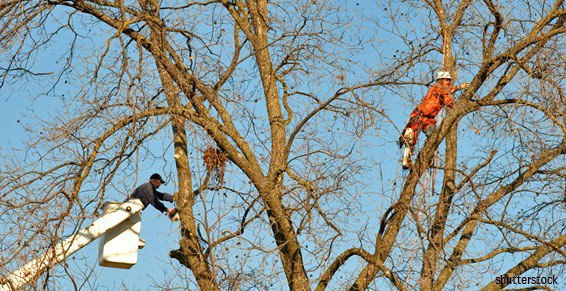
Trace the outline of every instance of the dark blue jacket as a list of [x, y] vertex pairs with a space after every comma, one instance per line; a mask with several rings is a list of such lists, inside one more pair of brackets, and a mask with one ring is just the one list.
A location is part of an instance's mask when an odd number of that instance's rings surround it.
[[157, 191], [150, 182], [148, 182], [138, 186], [130, 196], [131, 198], [135, 198], [140, 199], [144, 206], [144, 209], [150, 204], [154, 206], [158, 210], [161, 212], [165, 212], [168, 210], [165, 206], [160, 200], [171, 202], [173, 202], [173, 195]]

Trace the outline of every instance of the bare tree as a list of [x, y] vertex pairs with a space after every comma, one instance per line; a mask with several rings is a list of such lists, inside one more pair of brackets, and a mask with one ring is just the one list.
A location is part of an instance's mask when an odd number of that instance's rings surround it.
[[[447, 4], [440, 1], [424, 1], [434, 17], [433, 23], [443, 44], [438, 49], [442, 54], [442, 67], [457, 73], [459, 67], [473, 72], [471, 88], [462, 95], [437, 130], [424, 144], [414, 166], [406, 179], [398, 201], [385, 213], [380, 230], [375, 241], [375, 251], [367, 258], [368, 264], [359, 275], [352, 289], [365, 289], [380, 273], [399, 289], [418, 286], [425, 290], [442, 289], [450, 283], [459, 287], [469, 286], [470, 282], [459, 282], [456, 271], [477, 268], [484, 274], [496, 257], [518, 252], [530, 255], [518, 261], [517, 266], [499, 274], [507, 276], [520, 275], [533, 269], [542, 270], [563, 264], [563, 248], [566, 238], [560, 225], [563, 200], [556, 190], [540, 188], [539, 179], [547, 180], [551, 184], [563, 182], [564, 167], [558, 162], [566, 151], [564, 119], [563, 69], [555, 68], [536, 73], [538, 67], [550, 67], [554, 59], [563, 59], [558, 36], [565, 32], [564, 22], [566, 18], [563, 1], [533, 4], [525, 3], [527, 9], [517, 9], [513, 4], [503, 5], [487, 1], [480, 3], [469, 1]], [[490, 149], [470, 162], [458, 164], [457, 157], [464, 155], [458, 149], [459, 121], [471, 115], [490, 124], [494, 122], [491, 115], [494, 111], [508, 116], [490, 129], [502, 134], [478, 143], [478, 148]], [[403, 224], [409, 214], [416, 216], [413, 231], [419, 235], [421, 250], [417, 257], [422, 263], [419, 279], [411, 283], [407, 273], [387, 267], [386, 261], [402, 246], [396, 245], [403, 228]], [[420, 221], [414, 203], [419, 184], [442, 140], [446, 140], [444, 163], [440, 168], [443, 173], [442, 188], [432, 207], [425, 210], [424, 221]], [[542, 207], [551, 212], [546, 223], [538, 224], [534, 216], [527, 216], [528, 211], [517, 211], [516, 204], [525, 203], [525, 197], [519, 194], [525, 191], [545, 196], [534, 209]], [[516, 156], [515, 150], [499, 154], [506, 159], [502, 164], [493, 162], [501, 145], [499, 139], [512, 138], [511, 145], [524, 156]], [[485, 289], [498, 289], [508, 284], [495, 284], [496, 272]], [[535, 83], [548, 93], [539, 95], [530, 89]], [[535, 146], [520, 137], [526, 134], [537, 140]], [[471, 65], [458, 65], [456, 53], [465, 54], [461, 59]], [[486, 232], [494, 237], [490, 240], [481, 238], [481, 232]], [[472, 251], [474, 243], [481, 245], [481, 251]], [[474, 53], [468, 47], [476, 47], [480, 51]], [[532, 17], [535, 10], [539, 17]], [[500, 233], [493, 236], [490, 231]]]
[[[40, 102], [46, 98], [60, 105], [56, 112], [40, 112], [21, 125], [32, 138], [20, 151], [3, 152], [0, 212], [3, 222], [1, 276], [95, 217], [104, 199], [131, 191], [131, 177], [152, 162], [172, 163], [178, 187], [175, 197], [181, 220], [180, 247], [169, 255], [193, 273], [188, 279], [204, 290], [272, 287], [285, 279], [290, 290], [337, 288], [359, 290], [371, 288], [436, 289], [485, 285], [487, 289], [501, 288], [491, 281], [498, 275], [551, 274], [564, 265], [564, 156], [565, 150], [564, 39], [566, 12], [562, 1], [516, 2], [469, 1], [377, 2], [375, 14], [347, 5], [317, 1], [99, 1], [50, 0], [44, 1], [5, 1], [0, 5], [1, 89], [9, 95], [26, 88]], [[407, 175], [395, 175], [397, 157], [368, 158], [373, 150], [367, 143], [386, 143], [390, 153], [399, 132], [392, 96], [419, 99], [433, 72], [443, 67], [472, 84], [458, 99], [431, 137], [419, 148], [415, 164]], [[374, 167], [388, 173], [376, 197], [367, 197], [374, 192]], [[37, 57], [49, 53], [52, 46], [55, 57], [41, 64]], [[159, 153], [148, 145], [163, 140]], [[473, 128], [477, 136], [467, 137], [463, 128]], [[497, 265], [502, 258], [517, 266]], [[88, 272], [78, 280], [87, 282], [92, 279]]]

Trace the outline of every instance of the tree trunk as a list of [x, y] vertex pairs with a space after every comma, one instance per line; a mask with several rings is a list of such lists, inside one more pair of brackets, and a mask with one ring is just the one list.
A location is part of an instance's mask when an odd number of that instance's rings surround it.
[[[177, 179], [179, 183], [179, 188], [174, 198], [177, 204], [181, 227], [181, 232], [180, 249], [170, 253], [171, 257], [176, 259], [182, 264], [192, 271], [201, 290], [219, 290], [213, 273], [199, 243], [198, 238], [195, 234], [196, 224], [192, 207], [194, 198], [192, 188], [192, 174], [190, 167], [188, 156], [188, 142], [185, 127], [185, 120], [183, 116], [171, 115], [171, 125], [173, 134], [174, 148], [174, 156], [177, 173]], [[182, 107], [177, 88], [174, 84], [172, 79], [158, 58], [156, 64], [166, 98], [169, 107], [174, 108]], [[161, 28], [153, 25], [151, 27], [151, 40], [155, 46], [165, 42], [161, 33]], [[154, 1], [145, 3], [152, 6], [151, 10], [158, 15], [158, 4]], [[153, 57], [160, 58], [166, 57], [162, 55]], [[161, 46], [161, 52], [166, 51]]]

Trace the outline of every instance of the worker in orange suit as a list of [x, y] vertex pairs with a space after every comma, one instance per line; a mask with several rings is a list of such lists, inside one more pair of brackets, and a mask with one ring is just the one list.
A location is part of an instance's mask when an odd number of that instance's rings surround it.
[[435, 128], [437, 114], [439, 113], [444, 106], [452, 109], [454, 102], [454, 94], [456, 91], [469, 88], [469, 84], [465, 83], [455, 86], [451, 86], [451, 82], [452, 78], [449, 72], [445, 71], [439, 71], [436, 77], [437, 82], [431, 86], [427, 93], [419, 105], [413, 111], [410, 115], [409, 119], [402, 132], [399, 144], [401, 148], [405, 144], [405, 152], [403, 158], [403, 169], [409, 169], [412, 165], [411, 156], [418, 138], [419, 132], [423, 131], [427, 137], [430, 136]]

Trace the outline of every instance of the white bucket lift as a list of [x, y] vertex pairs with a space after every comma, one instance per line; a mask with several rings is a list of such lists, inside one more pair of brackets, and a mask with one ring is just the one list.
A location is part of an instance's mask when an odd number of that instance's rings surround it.
[[[140, 239], [141, 221], [142, 212], [141, 211], [134, 214], [120, 224], [109, 230], [100, 237], [99, 244], [99, 250], [98, 257], [100, 266], [128, 269], [137, 263], [138, 249], [145, 247], [145, 241]], [[106, 202], [103, 206], [103, 213], [106, 214], [119, 206], [122, 203], [114, 202]]]
[[39, 257], [29, 262], [19, 269], [11, 273], [8, 277], [0, 279], [0, 291], [20, 290], [27, 284], [31, 283], [49, 268], [59, 263], [94, 240], [102, 236], [99, 246], [99, 262], [100, 266], [130, 269], [137, 261], [137, 251], [145, 246], [145, 242], [139, 238], [141, 226], [141, 212], [144, 206], [139, 199], [132, 199], [124, 203], [108, 202], [103, 205], [104, 214], [89, 226], [52, 247]]

